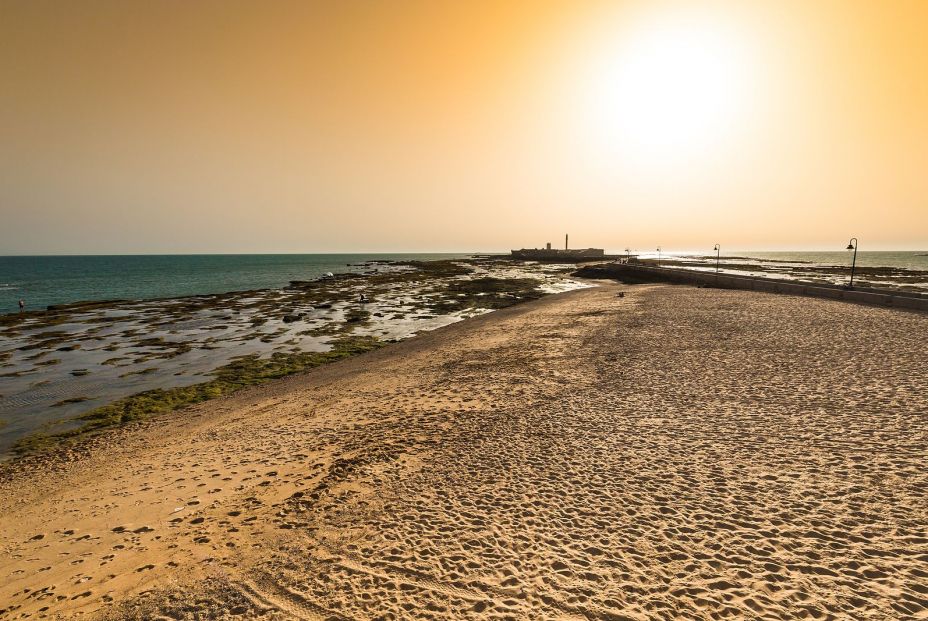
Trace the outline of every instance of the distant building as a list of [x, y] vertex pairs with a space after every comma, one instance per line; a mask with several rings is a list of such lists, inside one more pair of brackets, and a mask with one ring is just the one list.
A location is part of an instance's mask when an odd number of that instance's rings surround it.
[[546, 248], [542, 249], [527, 249], [511, 250], [512, 258], [532, 260], [544, 260], [561, 259], [565, 260], [588, 259], [603, 259], [605, 254], [604, 249], [591, 248], [583, 249], [569, 249], [567, 250]]
[[601, 259], [605, 257], [604, 249], [591, 248], [583, 249], [568, 249], [568, 236], [565, 234], [565, 247], [563, 250], [559, 249], [552, 249], [551, 242], [546, 243], [545, 249], [529, 249], [511, 250], [512, 258], [528, 260], [564, 260], [568, 261], [589, 260]]

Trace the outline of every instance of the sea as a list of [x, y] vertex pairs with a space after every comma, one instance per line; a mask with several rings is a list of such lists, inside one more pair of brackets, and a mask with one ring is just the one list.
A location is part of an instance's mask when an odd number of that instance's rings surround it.
[[[766, 261], [783, 262], [816, 266], [838, 266], [847, 267], [851, 265], [853, 251], [776, 251], [766, 252], [733, 250], [721, 253], [720, 260], [733, 262], [743, 259], [755, 259]], [[918, 251], [858, 251], [856, 261], [857, 267], [887, 267], [911, 270], [928, 270], [928, 249]], [[711, 251], [699, 256], [715, 256]]]
[[[282, 287], [291, 281], [317, 278], [328, 272], [360, 272], [368, 269], [364, 262], [388, 260], [432, 260], [469, 257], [474, 254], [268, 254], [236, 255], [131, 255], [75, 256], [0, 256], [0, 314], [17, 311], [20, 298], [25, 301], [27, 310], [40, 310], [52, 305], [86, 301], [115, 300], [142, 300]], [[744, 258], [809, 265], [850, 266], [850, 252], [777, 252], [731, 251], [722, 254], [722, 262], [733, 268]], [[861, 267], [892, 267], [910, 270], [928, 271], [928, 251], [859, 251], [856, 264]], [[664, 252], [662, 256], [684, 258], [693, 254]]]
[[285, 287], [291, 280], [310, 280], [328, 273], [362, 272], [369, 269], [365, 262], [391, 260], [415, 260], [422, 261], [470, 257], [474, 254], [414, 254], [284, 254], [198, 255], [0, 256], [0, 314], [17, 312], [19, 299], [24, 300], [27, 310], [44, 310], [47, 306], [77, 302], [111, 300], [143, 300]]

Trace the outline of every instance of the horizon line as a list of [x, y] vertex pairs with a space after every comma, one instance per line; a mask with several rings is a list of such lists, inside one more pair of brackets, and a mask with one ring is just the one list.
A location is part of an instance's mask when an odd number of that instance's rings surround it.
[[[29, 257], [37, 258], [52, 257], [118, 257], [155, 256], [300, 256], [323, 255], [400, 255], [437, 254], [458, 255], [462, 254], [479, 255], [508, 255], [511, 249], [502, 251], [486, 250], [452, 250], [430, 251], [426, 250], [404, 251], [364, 251], [298, 252], [147, 252], [127, 253], [123, 252], [95, 253], [64, 252], [58, 253], [26, 253], [0, 254], [0, 258]], [[762, 252], [846, 252], [844, 248], [828, 249], [819, 247], [793, 248], [736, 248], [727, 253], [723, 252], [721, 256], [733, 253]], [[928, 252], [928, 248], [894, 248], [878, 247], [867, 249], [860, 249], [859, 253], [870, 252]], [[661, 254], [667, 255], [676, 254], [713, 253], [713, 249], [669, 249], [661, 248]], [[646, 254], [657, 253], [656, 249], [641, 250], [632, 248], [630, 254]], [[607, 255], [623, 255], [627, 253], [623, 250], [607, 251]]]

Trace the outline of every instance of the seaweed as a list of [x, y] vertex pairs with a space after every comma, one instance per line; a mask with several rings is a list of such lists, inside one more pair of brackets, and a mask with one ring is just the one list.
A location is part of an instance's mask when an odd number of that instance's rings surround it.
[[[404, 265], [412, 267], [418, 272], [433, 278], [439, 277], [444, 278], [471, 274], [474, 270], [462, 264], [461, 260], [440, 260], [436, 261], [409, 261], [397, 262], [396, 265]], [[393, 273], [377, 274], [381, 276], [401, 276], [414, 274], [414, 272], [401, 272], [399, 273]]]
[[156, 367], [150, 367], [142, 369], [131, 371], [119, 375], [119, 378], [124, 378], [137, 375], [146, 375], [157, 371], [159, 369]]
[[287, 329], [282, 327], [270, 333], [261, 333], [260, 341], [267, 344], [272, 343], [278, 338], [284, 334], [288, 331]]
[[56, 337], [47, 338], [43, 340], [34, 340], [28, 344], [16, 348], [21, 351], [26, 351], [38, 349], [44, 349], [42, 350], [56, 348], [70, 339], [66, 336], [54, 336]]
[[346, 311], [344, 321], [348, 324], [353, 324], [364, 323], [368, 321], [370, 317], [370, 312], [362, 307], [352, 307]]
[[65, 399], [57, 402], [52, 405], [52, 407], [59, 407], [71, 404], [79, 403], [87, 401], [91, 399], [90, 397], [82, 396]]
[[[173, 370], [171, 363], [158, 364], [157, 359], [172, 358], [197, 348], [214, 349], [216, 339], [238, 343], [254, 339], [266, 344], [296, 346], [302, 336], [336, 339], [333, 351], [323, 353], [294, 351], [252, 355], [230, 361], [226, 356], [213, 364], [227, 363], [213, 372], [212, 379], [193, 386], [148, 391], [101, 406], [75, 422], [80, 427], [43, 441], [40, 437], [23, 440], [22, 448], [78, 436], [123, 422], [174, 409], [237, 390], [243, 386], [302, 370], [341, 356], [347, 343], [363, 342], [348, 337], [354, 330], [369, 323], [375, 315], [392, 319], [425, 319], [450, 313], [465, 317], [544, 296], [537, 278], [493, 277], [475, 272], [480, 268], [514, 265], [524, 269], [520, 262], [451, 259], [425, 262], [413, 261], [390, 263], [395, 269], [293, 283], [287, 288], [116, 304], [101, 303], [94, 308], [78, 305], [16, 325], [17, 329], [34, 333], [23, 345], [37, 342], [44, 348], [74, 335], [47, 327], [52, 317], [78, 321], [99, 330], [108, 324], [106, 338], [115, 340], [91, 351], [115, 352], [101, 364], [122, 367], [133, 362], [141, 366], [124, 369], [123, 378], [153, 372], [143, 368], [158, 365], [163, 373]], [[369, 305], [356, 303], [360, 292], [373, 300]], [[192, 327], [181, 326], [181, 321], [195, 321]], [[103, 309], [120, 309], [118, 317]], [[70, 344], [58, 342], [57, 349]], [[220, 335], [201, 340], [207, 334]], [[545, 268], [546, 275], [557, 270]], [[163, 332], [171, 328], [179, 332]]]
[[118, 300], [109, 300], [87, 301], [56, 305], [51, 305], [47, 306], [47, 313], [57, 313], [92, 310], [108, 308], [127, 302], [127, 300]]
[[436, 314], [444, 314], [477, 308], [488, 309], [497, 309], [504, 308], [523, 301], [540, 298], [545, 294], [538, 289], [539, 281], [529, 278], [505, 278], [484, 277], [468, 280], [457, 280], [450, 283], [447, 288], [446, 295], [425, 305]]
[[148, 357], [167, 358], [172, 358], [188, 352], [192, 349], [192, 345], [187, 342], [167, 341], [160, 337], [149, 338], [141, 339], [133, 343], [132, 347], [141, 347], [162, 349], [164, 351], [154, 354], [152, 354]]
[[50, 448], [63, 442], [76, 440], [129, 422], [142, 420], [157, 414], [178, 410], [187, 406], [233, 393], [244, 388], [260, 384], [381, 347], [384, 343], [373, 337], [345, 337], [332, 342], [332, 348], [325, 352], [276, 352], [268, 358], [251, 355], [238, 358], [212, 372], [214, 378], [206, 382], [178, 388], [148, 390], [94, 409], [74, 419], [80, 426], [74, 429], [52, 434], [38, 433], [23, 438], [14, 445], [13, 450], [19, 455]]
[[303, 336], [312, 336], [316, 337], [325, 336], [332, 336], [340, 334], [344, 331], [344, 326], [337, 324], [334, 322], [326, 322], [322, 325], [298, 332], [298, 335]]

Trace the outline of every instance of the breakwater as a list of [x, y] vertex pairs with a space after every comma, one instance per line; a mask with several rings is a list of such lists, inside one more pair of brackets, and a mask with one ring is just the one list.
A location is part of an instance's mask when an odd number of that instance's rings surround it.
[[704, 271], [618, 263], [586, 265], [575, 272], [574, 276], [597, 279], [613, 279], [628, 283], [663, 282], [755, 291], [825, 298], [872, 305], [928, 312], [928, 296], [919, 293], [875, 288], [858, 288], [850, 289], [836, 285], [800, 282], [792, 280], [752, 277]]

